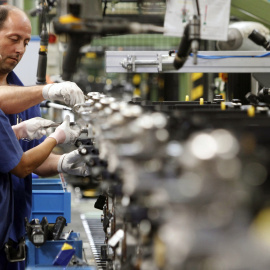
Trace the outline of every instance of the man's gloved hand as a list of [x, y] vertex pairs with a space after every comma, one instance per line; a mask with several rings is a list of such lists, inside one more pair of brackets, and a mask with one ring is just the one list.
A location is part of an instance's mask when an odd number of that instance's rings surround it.
[[57, 142], [57, 144], [74, 144], [76, 140], [79, 136], [81, 132], [80, 128], [76, 126], [75, 126], [71, 128], [70, 125], [70, 116], [68, 115], [67, 114], [62, 124], [56, 128], [56, 129], [51, 135], [47, 136], [50, 137], [54, 138]]
[[82, 155], [80, 155], [78, 150], [75, 150], [71, 152], [66, 154], [63, 154], [60, 158], [58, 162], [58, 166], [57, 168], [59, 173], [66, 173], [72, 175], [82, 176], [86, 176], [90, 175], [90, 167], [85, 163]]
[[39, 139], [43, 136], [46, 135], [46, 128], [50, 126], [50, 125], [54, 123], [53, 121], [49, 120], [40, 117], [36, 117], [22, 122], [17, 125], [12, 126], [17, 138], [20, 139], [25, 138], [31, 140], [35, 139]]
[[67, 81], [67, 82], [49, 84], [45, 85], [42, 90], [42, 94], [44, 98], [45, 99], [63, 101], [67, 104], [65, 105], [73, 106], [76, 104], [80, 103], [84, 103], [85, 101], [84, 95], [82, 91], [77, 85], [76, 83]]

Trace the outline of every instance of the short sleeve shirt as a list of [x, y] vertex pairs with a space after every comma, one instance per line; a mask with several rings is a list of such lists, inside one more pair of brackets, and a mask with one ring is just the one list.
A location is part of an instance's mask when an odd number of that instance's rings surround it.
[[0, 109], [0, 173], [0, 211], [1, 215], [0, 222], [0, 249], [2, 248], [4, 243], [7, 242], [10, 232], [13, 221], [13, 196], [11, 176], [9, 173], [9, 171], [16, 167], [20, 161], [23, 154], [21, 147], [12, 129], [8, 119]]
[[[25, 216], [29, 219], [31, 215], [32, 203], [32, 174], [30, 174], [23, 179], [16, 176], [12, 174], [12, 180], [14, 195], [14, 220], [13, 225], [11, 231], [10, 238], [17, 242], [25, 233]], [[36, 117], [41, 117], [40, 106], [36, 105], [20, 113], [16, 114], [8, 114], [7, 116], [11, 124], [14, 125], [20, 122]], [[45, 135], [42, 139], [29, 141], [25, 140], [18, 140], [24, 152], [29, 150], [43, 142], [45, 138]], [[8, 74], [7, 80], [10, 85], [14, 85], [23, 86], [22, 82], [19, 79], [14, 72]]]

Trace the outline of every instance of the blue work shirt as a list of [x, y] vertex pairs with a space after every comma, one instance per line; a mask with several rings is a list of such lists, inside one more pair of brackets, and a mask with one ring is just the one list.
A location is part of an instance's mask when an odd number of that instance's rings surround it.
[[[12, 175], [12, 180], [14, 195], [14, 221], [11, 230], [10, 238], [15, 241], [18, 242], [20, 238], [25, 235], [25, 216], [29, 219], [31, 215], [32, 203], [32, 175], [30, 174], [23, 179]], [[20, 122], [36, 117], [41, 117], [40, 108], [39, 104], [32, 107], [20, 113], [16, 114], [7, 114], [11, 125], [15, 125]], [[24, 152], [38, 145], [45, 140], [45, 135], [42, 139], [29, 141], [25, 140], [20, 140], [19, 142]], [[13, 85], [23, 86], [22, 82], [19, 79], [14, 72], [8, 74], [7, 80], [8, 84]]]
[[11, 127], [8, 119], [0, 109], [0, 111], [0, 168], [0, 211], [1, 215], [0, 222], [0, 250], [2, 250], [4, 245], [8, 240], [11, 228], [13, 221], [13, 197], [11, 175], [9, 171], [16, 167], [20, 161], [23, 154], [23, 152], [17, 139]]

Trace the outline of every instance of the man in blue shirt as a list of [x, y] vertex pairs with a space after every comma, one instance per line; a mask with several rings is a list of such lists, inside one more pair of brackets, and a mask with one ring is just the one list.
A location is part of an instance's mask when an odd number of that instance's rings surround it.
[[[73, 106], [78, 103], [84, 103], [84, 95], [80, 88], [74, 83], [68, 82], [49, 84], [45, 86], [39, 85], [28, 87], [23, 87], [23, 85], [13, 71], [15, 67], [21, 59], [31, 38], [31, 24], [26, 14], [18, 8], [4, 4], [0, 8], [0, 107], [10, 119], [11, 126], [34, 117], [40, 116], [40, 112], [39, 103], [45, 99], [58, 100], [66, 103], [66, 105]], [[11, 230], [10, 238], [16, 242], [25, 234], [24, 221], [25, 217], [30, 218], [32, 201], [32, 177], [31, 174], [23, 179], [12, 174], [12, 179], [14, 194], [14, 221]], [[54, 175], [60, 172], [79, 175], [83, 176], [88, 175], [89, 168], [81, 162], [79, 152], [76, 150], [72, 152], [62, 155], [58, 155], [51, 153], [45, 161], [38, 167], [34, 171], [37, 175], [45, 177]], [[26, 151], [40, 144], [42, 140], [34, 140], [30, 142], [21, 140], [20, 144], [23, 150]], [[19, 264], [12, 263], [8, 269], [24, 269], [23, 262], [19, 268]], [[78, 166], [71, 166], [78, 159]]]
[[30, 119], [12, 127], [12, 129], [8, 119], [0, 109], [0, 193], [0, 211], [1, 215], [0, 224], [0, 270], [9, 269], [8, 265], [13, 266], [7, 260], [4, 248], [5, 243], [9, 240], [11, 234], [12, 226], [14, 222], [14, 200], [18, 194], [14, 193], [12, 188], [13, 184], [10, 172], [18, 177], [23, 178], [30, 174], [32, 171], [43, 163], [57, 144], [68, 143], [74, 141], [79, 135], [81, 131], [71, 129], [69, 125], [69, 118], [67, 117], [63, 123], [47, 138], [39, 145], [25, 152], [24, 153], [18, 141], [18, 139], [24, 138], [29, 140], [42, 138], [40, 137], [43, 136], [42, 127], [44, 127], [51, 123], [52, 121], [40, 118]]
[[[10, 233], [11, 225], [13, 221], [13, 197], [11, 177], [12, 176], [8, 173], [17, 166], [21, 159], [23, 152], [15, 135], [11, 128], [10, 124], [7, 118], [1, 110], [0, 111], [0, 170], [0, 210], [1, 214], [0, 225], [0, 264], [2, 264], [6, 261], [5, 256], [4, 249], [4, 245], [8, 240]], [[3, 265], [0, 268], [1, 269], [5, 269]]]

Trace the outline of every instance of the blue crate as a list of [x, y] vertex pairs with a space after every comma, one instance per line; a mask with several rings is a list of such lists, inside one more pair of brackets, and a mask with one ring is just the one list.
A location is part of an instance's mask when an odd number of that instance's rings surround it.
[[58, 179], [45, 179], [41, 178], [39, 179], [32, 179], [32, 190], [63, 190], [63, 184], [61, 180], [57, 178]]
[[98, 270], [97, 267], [93, 266], [68, 266], [68, 268], [66, 267], [56, 266], [58, 267], [50, 266], [29, 266], [31, 267], [26, 267], [26, 270], [49, 270], [56, 269], [60, 270], [58, 269], [68, 270], [66, 269], [71, 270]]
[[71, 222], [71, 193], [66, 191], [65, 187], [65, 183], [62, 182], [61, 179], [39, 179], [32, 179], [32, 211], [31, 215], [30, 220], [37, 218], [37, 219], [42, 220], [45, 215], [49, 223], [55, 223], [58, 216], [62, 216], [66, 218], [66, 222], [69, 223]]
[[43, 245], [38, 248], [33, 245], [27, 238], [26, 241], [26, 247], [27, 249], [26, 262], [27, 270], [29, 267], [33, 267], [42, 266], [49, 266], [54, 267], [53, 262], [56, 257], [61, 249], [64, 243], [67, 243], [72, 246], [75, 250], [75, 255], [80, 258], [82, 259], [82, 240], [80, 240], [80, 234], [75, 232], [72, 232], [69, 237], [68, 240], [62, 240], [46, 241]]
[[69, 223], [71, 222], [71, 192], [66, 192], [62, 190], [32, 190], [32, 213], [30, 219], [31, 220], [37, 217], [40, 221], [45, 215], [49, 223], [55, 223], [57, 217], [62, 216], [66, 218], [66, 222]]

